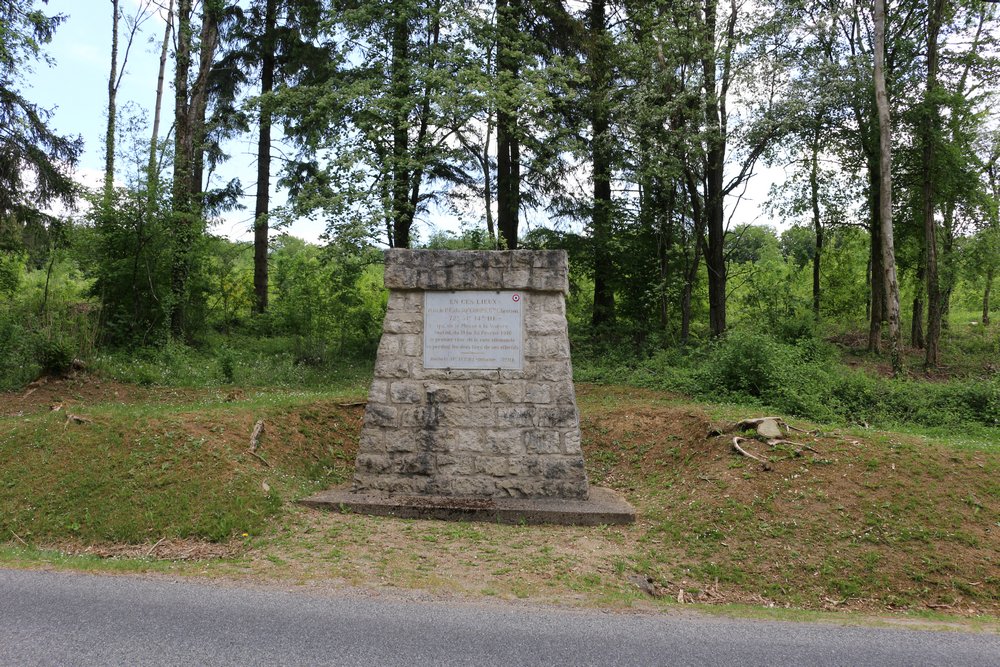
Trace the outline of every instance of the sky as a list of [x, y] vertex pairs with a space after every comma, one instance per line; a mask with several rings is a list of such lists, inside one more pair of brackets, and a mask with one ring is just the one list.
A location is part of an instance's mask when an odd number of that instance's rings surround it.
[[[77, 168], [77, 180], [92, 187], [103, 182], [104, 156], [104, 139], [107, 121], [107, 89], [110, 70], [110, 50], [112, 23], [111, 2], [107, 0], [50, 0], [41, 9], [48, 14], [62, 14], [66, 18], [45, 50], [55, 61], [51, 67], [39, 61], [34, 67], [34, 73], [26, 78], [31, 87], [26, 96], [34, 102], [54, 112], [49, 126], [62, 134], [83, 136], [85, 149]], [[133, 43], [118, 93], [119, 125], [124, 121], [126, 104], [138, 105], [150, 127], [155, 102], [160, 50], [164, 26], [162, 19], [155, 17], [142, 24], [142, 31]], [[256, 140], [250, 136], [226, 145], [232, 159], [220, 168], [217, 175], [217, 185], [237, 176], [249, 194], [242, 202], [247, 209], [228, 213], [213, 226], [212, 232], [236, 240], [252, 241], [253, 187], [255, 181]], [[294, 223], [286, 232], [312, 242], [318, 242], [325, 226], [322, 221], [301, 220]], [[173, 105], [172, 91], [168, 89], [164, 92], [160, 137], [169, 129]], [[120, 25], [119, 65], [123, 57], [127, 31], [123, 20]], [[134, 15], [138, 0], [120, 0], [124, 13]], [[169, 86], [172, 61], [168, 61], [166, 79]], [[122, 179], [121, 158], [117, 162], [118, 180]]]
[[[77, 179], [91, 187], [102, 183], [112, 20], [109, 0], [51, 0], [40, 8], [48, 14], [63, 14], [66, 18], [45, 50], [55, 63], [51, 67], [39, 61], [26, 79], [30, 88], [24, 92], [30, 100], [53, 112], [50, 127], [64, 135], [82, 135], [86, 147], [77, 167]], [[123, 125], [126, 106], [138, 105], [150, 125], [155, 98], [160, 48], [164, 25], [162, 19], [154, 17], [143, 24], [130, 52], [118, 94], [119, 124]], [[231, 159], [219, 168], [214, 185], [220, 185], [237, 176], [248, 194], [242, 202], [246, 209], [228, 213], [211, 228], [213, 232], [235, 240], [252, 241], [253, 193], [255, 174], [256, 142], [252, 136], [227, 144]], [[732, 222], [771, 223], [763, 209], [771, 181], [785, 177], [782, 168], [759, 168], [737, 210]], [[319, 242], [326, 221], [301, 219], [295, 222], [285, 231], [311, 242]], [[427, 222], [431, 228], [458, 231], [460, 221], [432, 211]], [[164, 93], [161, 128], [161, 138], [170, 126], [172, 95], [169, 87]], [[134, 14], [140, 0], [120, 0], [125, 13]], [[124, 55], [126, 28], [123, 20], [120, 29], [119, 64]], [[285, 197], [272, 191], [272, 201], [281, 203]], [[167, 82], [169, 86], [172, 61], [168, 61]], [[430, 230], [425, 227], [420, 235], [426, 239]], [[527, 216], [537, 224], [539, 215]], [[122, 175], [120, 157], [118, 178]]]

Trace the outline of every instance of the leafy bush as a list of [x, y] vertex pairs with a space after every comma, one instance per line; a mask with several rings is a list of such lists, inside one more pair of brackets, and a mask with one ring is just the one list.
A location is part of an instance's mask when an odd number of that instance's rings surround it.
[[814, 337], [799, 338], [794, 344], [781, 341], [771, 335], [748, 329], [732, 330], [725, 336], [685, 356], [672, 348], [641, 359], [623, 349], [594, 358], [578, 359], [575, 364], [577, 380], [601, 383], [616, 383], [679, 392], [705, 401], [728, 401], [762, 406], [787, 415], [816, 420], [887, 426], [905, 424], [933, 427], [967, 424], [1000, 427], [1000, 380], [953, 380], [946, 383], [882, 378], [840, 366], [836, 347]]
[[9, 390], [19, 388], [36, 377], [37, 373], [31, 335], [24, 327], [9, 311], [0, 310], [0, 390]]
[[37, 338], [35, 345], [35, 358], [43, 373], [50, 375], [62, 375], [68, 372], [72, 365], [75, 350], [69, 340], [61, 336], [49, 338]]

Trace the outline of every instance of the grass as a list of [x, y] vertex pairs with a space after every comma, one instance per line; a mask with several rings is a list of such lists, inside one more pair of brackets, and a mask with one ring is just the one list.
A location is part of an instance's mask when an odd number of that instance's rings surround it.
[[[293, 505], [295, 498], [350, 479], [362, 409], [354, 404], [365, 380], [308, 390], [138, 385], [87, 376], [43, 384], [3, 397], [0, 419], [0, 534], [0, 562], [16, 565], [188, 574], [423, 589], [445, 594], [619, 607], [676, 605], [678, 601], [754, 608], [958, 614], [993, 624], [1000, 610], [1000, 452], [989, 429], [940, 439], [928, 429], [902, 433], [831, 424], [793, 423], [819, 433], [796, 438], [816, 451], [752, 445], [773, 463], [771, 472], [731, 452], [726, 437], [708, 437], [711, 426], [759, 413], [760, 408], [736, 402], [705, 407], [665, 392], [617, 386], [578, 385], [586, 463], [592, 483], [618, 489], [638, 508], [640, 520], [633, 526], [587, 528], [448, 523], [318, 513]], [[250, 431], [258, 418], [267, 424], [258, 452], [268, 465], [246, 453]], [[636, 577], [653, 582], [655, 599], [636, 586]], [[67, 413], [85, 418], [83, 424], [67, 420]]]

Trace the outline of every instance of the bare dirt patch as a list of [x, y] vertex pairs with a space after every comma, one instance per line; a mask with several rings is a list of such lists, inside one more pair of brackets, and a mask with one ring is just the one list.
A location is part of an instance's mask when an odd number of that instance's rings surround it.
[[67, 377], [42, 377], [28, 385], [22, 391], [0, 393], [0, 417], [20, 416], [57, 409], [70, 411], [75, 407], [86, 407], [103, 404], [120, 405], [133, 405], [147, 403], [182, 402], [204, 394], [206, 390], [154, 388], [138, 386], [100, 378], [84, 373], [76, 373]]

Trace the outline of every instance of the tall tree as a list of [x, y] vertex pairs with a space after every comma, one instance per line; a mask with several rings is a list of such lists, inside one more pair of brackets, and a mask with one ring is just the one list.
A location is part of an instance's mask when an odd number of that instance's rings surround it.
[[171, 254], [172, 298], [170, 309], [171, 330], [176, 337], [189, 333], [187, 317], [189, 279], [192, 269], [195, 245], [203, 231], [203, 181], [209, 76], [219, 41], [218, 25], [224, 9], [223, 0], [206, 0], [201, 7], [199, 38], [195, 41], [194, 0], [178, 0], [174, 87], [175, 96], [174, 115], [174, 168], [172, 188], [172, 217], [173, 244]]
[[111, 0], [112, 10], [112, 30], [110, 68], [108, 83], [108, 104], [105, 146], [104, 197], [105, 204], [109, 201], [114, 182], [117, 120], [117, 94], [126, 71], [129, 57], [136, 37], [140, 32], [142, 25], [155, 15], [154, 0], [140, 0], [135, 7], [135, 14], [125, 18], [126, 30], [125, 49], [119, 66], [120, 23], [123, 15], [119, 0]]
[[879, 125], [879, 168], [880, 173], [879, 192], [881, 255], [884, 287], [890, 333], [890, 352], [894, 377], [900, 375], [902, 371], [898, 284], [896, 278], [895, 257], [892, 218], [892, 149], [890, 115], [886, 86], [884, 67], [885, 41], [885, 0], [875, 0], [874, 11], [874, 86]]
[[588, 65], [590, 117], [592, 136], [591, 143], [593, 194], [591, 234], [594, 256], [594, 300], [592, 316], [592, 323], [597, 326], [613, 322], [615, 318], [615, 294], [610, 246], [612, 234], [612, 212], [611, 181], [612, 177], [611, 90], [611, 62], [610, 53], [612, 41], [608, 33], [606, 6], [605, 0], [591, 0], [588, 21]]
[[0, 219], [12, 217], [21, 225], [43, 217], [43, 209], [58, 199], [71, 206], [75, 189], [70, 173], [82, 149], [82, 139], [65, 137], [55, 133], [48, 126], [50, 112], [29, 101], [19, 90], [37, 61], [50, 62], [43, 52], [43, 46], [49, 42], [64, 17], [47, 15], [36, 9], [34, 0], [8, 0], [0, 4], [0, 125]]
[[[224, 21], [222, 55], [213, 67], [212, 90], [216, 100], [213, 125], [221, 135], [240, 134], [256, 130], [257, 153], [254, 218], [254, 310], [261, 314], [268, 308], [268, 267], [271, 209], [272, 127], [274, 120], [272, 95], [276, 90], [306, 83], [329, 63], [330, 52], [316, 41], [324, 9], [322, 0], [255, 0], [247, 5], [231, 5]], [[255, 96], [251, 102], [257, 116], [252, 120], [241, 97], [252, 91]]]
[[938, 366], [939, 343], [941, 331], [941, 297], [938, 278], [937, 228], [935, 220], [935, 200], [934, 185], [937, 137], [940, 129], [937, 96], [938, 80], [938, 59], [939, 37], [945, 4], [944, 0], [931, 0], [928, 15], [926, 35], [926, 57], [927, 67], [923, 117], [920, 130], [922, 149], [921, 172], [921, 212], [923, 221], [925, 261], [924, 268], [928, 309], [928, 324], [925, 341], [925, 366], [934, 367]]

